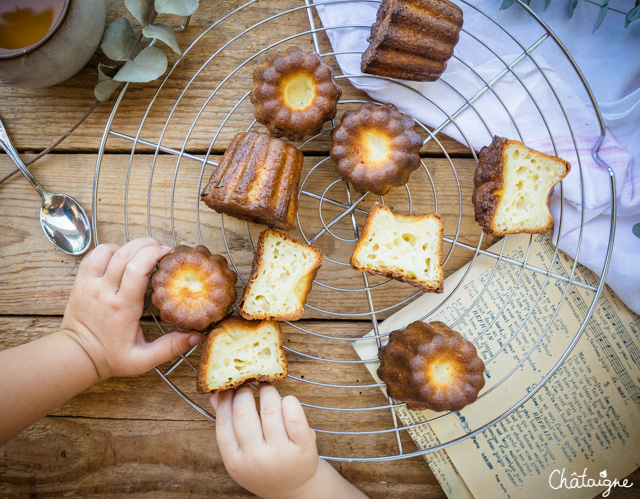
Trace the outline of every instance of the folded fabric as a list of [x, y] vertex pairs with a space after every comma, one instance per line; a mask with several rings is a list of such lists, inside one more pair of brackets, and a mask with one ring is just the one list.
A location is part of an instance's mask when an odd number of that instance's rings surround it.
[[[507, 11], [499, 12], [499, 1], [480, 0], [471, 4], [456, 2], [464, 11], [464, 26], [453, 57], [441, 79], [434, 83], [398, 82], [365, 76], [360, 71], [360, 61], [379, 3], [370, 2], [324, 0], [315, 4], [342, 71], [354, 86], [365, 91], [375, 100], [393, 103], [402, 111], [477, 151], [490, 143], [494, 134], [520, 140], [533, 149], [559, 156], [571, 163], [572, 171], [555, 190], [550, 203], [555, 223], [553, 240], [564, 251], [600, 275], [603, 271], [611, 226], [612, 193], [610, 171], [592, 158], [591, 152], [600, 136], [600, 129], [587, 92], [564, 54], [538, 22], [516, 5]], [[639, 106], [640, 94], [633, 85], [640, 76], [637, 63], [623, 63], [624, 47], [632, 54], [639, 38], [620, 36], [624, 20], [620, 19], [620, 26], [614, 31], [604, 24], [606, 39], [597, 42], [615, 44], [608, 54], [618, 60], [618, 68], [605, 76], [609, 80], [602, 91], [612, 100], [605, 106], [617, 137], [624, 147], [608, 132], [598, 154], [609, 166], [615, 177], [618, 216], [614, 247], [606, 281], [631, 309], [640, 314], [640, 238], [633, 234], [633, 225], [640, 223], [640, 159], [634, 162], [629, 150], [640, 157]], [[587, 44], [591, 39], [584, 36], [585, 25], [593, 26], [593, 18], [585, 15], [563, 25], [562, 35], [569, 38], [575, 29]], [[594, 62], [590, 61], [591, 77], [602, 79]], [[557, 9], [550, 16], [568, 20], [567, 12]], [[521, 57], [526, 49], [531, 56]], [[603, 58], [608, 53], [598, 49]], [[618, 93], [610, 89], [618, 85]], [[512, 37], [507, 26], [514, 30]]]

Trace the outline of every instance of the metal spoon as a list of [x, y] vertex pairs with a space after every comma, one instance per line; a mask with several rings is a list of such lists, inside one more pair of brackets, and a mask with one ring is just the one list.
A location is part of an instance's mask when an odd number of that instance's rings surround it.
[[33, 175], [21, 159], [10, 139], [3, 124], [0, 119], [0, 147], [4, 150], [42, 198], [43, 202], [40, 214], [41, 225], [46, 235], [56, 247], [67, 254], [80, 255], [88, 249], [91, 241], [91, 232], [89, 220], [84, 210], [76, 200], [69, 196], [63, 194], [51, 193], [44, 188]]

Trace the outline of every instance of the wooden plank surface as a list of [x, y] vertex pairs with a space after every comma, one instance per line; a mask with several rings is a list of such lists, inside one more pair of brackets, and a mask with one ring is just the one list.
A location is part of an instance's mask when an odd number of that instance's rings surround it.
[[[250, 496], [226, 475], [216, 446], [214, 425], [184, 403], [153, 372], [138, 377], [110, 379], [85, 391], [3, 447], [0, 456], [0, 494], [13, 496], [26, 494], [47, 495], [78, 494], [84, 496], [109, 491], [109, 496], [132, 494], [141, 497], [155, 493], [180, 495], [187, 491], [191, 496], [240, 497]], [[341, 473], [372, 497], [391, 497], [399, 493], [404, 497], [443, 497], [442, 491], [422, 458], [373, 464], [361, 463], [333, 463]], [[0, 317], [0, 349], [12, 347], [55, 331], [61, 322], [59, 317], [14, 318]], [[351, 439], [318, 434], [319, 451], [326, 455], [348, 451], [352, 456], [365, 455], [372, 451], [396, 453], [393, 435], [382, 435]], [[318, 405], [354, 406], [353, 393], [333, 390], [313, 390], [313, 386], [291, 380], [278, 384], [282, 393], [290, 393]], [[380, 427], [381, 418], [368, 411], [363, 414], [333, 412], [330, 418], [307, 411], [311, 425], [346, 430]], [[285, 345], [297, 349], [315, 342], [317, 348], [323, 342], [326, 356], [357, 358], [352, 350], [345, 352], [344, 346], [319, 341], [290, 329], [285, 331]], [[304, 359], [288, 354], [291, 372], [311, 378], [321, 376], [323, 367], [318, 363], [311, 365]], [[186, 391], [191, 386], [190, 396], [195, 396], [195, 373], [190, 369], [180, 369], [170, 379]], [[364, 390], [357, 403], [367, 405], [385, 404], [385, 400], [380, 389]], [[363, 366], [357, 372], [341, 377], [342, 382], [371, 382]], [[346, 323], [342, 329], [346, 338], [360, 335], [362, 323]], [[415, 446], [407, 435], [402, 435], [405, 450], [415, 450]], [[147, 321], [143, 325], [148, 338], [154, 338], [153, 325]], [[315, 328], [317, 323], [303, 321], [306, 328]], [[201, 395], [197, 403], [207, 404], [207, 397]]]
[[[62, 315], [77, 269], [78, 259], [52, 250], [38, 224], [40, 199], [23, 178], [17, 177], [0, 186], [0, 194], [6, 215], [0, 221], [3, 238], [0, 257], [4, 263], [0, 269], [0, 312], [7, 314]], [[181, 161], [174, 190], [173, 213], [171, 207], [171, 195], [176, 159], [173, 155], [160, 155], [154, 169], [150, 207], [151, 235], [172, 244], [171, 217], [178, 243], [198, 244], [197, 207], [199, 212], [202, 240], [213, 252], [228, 255], [221, 234], [220, 217], [199, 201], [198, 187], [203, 168], [199, 161], [185, 159]], [[412, 174], [410, 184], [413, 212], [424, 213], [436, 210], [429, 174], [436, 188], [437, 210], [444, 218], [445, 235], [475, 246], [482, 232], [473, 219], [473, 210], [470, 199], [475, 160], [462, 158], [455, 159], [454, 164], [462, 190], [448, 187], [455, 184], [452, 167], [446, 159], [426, 158], [425, 167]], [[99, 241], [120, 244], [126, 242], [124, 202], [127, 171], [130, 155], [110, 154], [103, 158], [99, 180], [97, 220]], [[52, 190], [72, 194], [90, 213], [95, 160], [95, 154], [48, 154], [34, 170], [43, 184]], [[153, 155], [136, 154], [131, 168], [126, 218], [130, 238], [148, 236], [147, 195]], [[350, 301], [345, 304], [344, 295], [316, 284], [308, 303], [332, 312], [366, 314], [369, 310], [364, 292], [349, 292]], [[248, 279], [252, 258], [252, 248], [245, 223], [225, 216], [225, 232], [232, 257], [242, 277]], [[347, 289], [363, 289], [362, 275], [343, 264], [326, 262], [318, 275], [318, 281]], [[374, 291], [375, 307], [382, 310], [414, 294], [417, 288], [393, 281]], [[305, 234], [310, 237], [322, 229], [317, 200], [303, 195], [300, 200], [299, 217]], [[337, 179], [332, 161], [327, 161], [314, 171], [304, 188], [321, 196], [326, 187]], [[337, 262], [348, 263], [354, 242], [338, 243], [333, 237], [323, 236], [315, 243]], [[474, 255], [472, 251], [454, 247], [444, 267], [447, 275], [458, 269]], [[394, 188], [385, 199], [395, 210], [409, 211], [409, 199], [404, 188]], [[354, 239], [348, 216], [332, 228], [335, 233], [347, 239]], [[322, 220], [327, 224], [340, 213], [340, 209], [323, 202]], [[327, 195], [345, 203], [345, 193], [336, 188], [327, 191]], [[305, 157], [305, 174], [324, 157]], [[307, 318], [332, 318], [330, 314], [307, 310]], [[366, 210], [379, 198], [370, 195], [361, 206]], [[261, 228], [251, 223], [250, 230], [254, 243]], [[357, 213], [356, 219], [361, 230], [366, 216]], [[203, 176], [205, 184], [213, 168], [208, 164]], [[0, 156], [0, 168], [8, 168], [9, 160]], [[371, 285], [383, 283], [387, 279], [371, 277]], [[394, 311], [389, 310], [378, 314], [382, 319]], [[484, 237], [483, 246], [489, 245], [492, 239]], [[457, 222], [460, 210], [462, 214], [460, 229]], [[242, 283], [239, 279], [238, 294], [242, 293]], [[300, 238], [300, 232], [295, 230], [290, 233]], [[450, 246], [445, 244], [445, 252], [449, 253]]]
[[[110, 127], [99, 179], [97, 220], [100, 242], [120, 242], [149, 234], [148, 219], [154, 236], [170, 242], [198, 243], [199, 237], [216, 252], [229, 252], [242, 278], [248, 277], [252, 246], [260, 227], [224, 218], [225, 247], [220, 217], [198, 202], [198, 192], [211, 173], [214, 165], [201, 166], [204, 155], [216, 163], [233, 136], [253, 124], [253, 109], [246, 96], [252, 85], [251, 74], [267, 55], [262, 50], [280, 51], [293, 43], [311, 51], [314, 41], [308, 33], [278, 45], [278, 41], [308, 29], [308, 18], [300, 0], [260, 0], [216, 26], [191, 47], [154, 100], [158, 83], [131, 86], [126, 92]], [[227, 476], [217, 449], [213, 423], [182, 401], [153, 371], [137, 377], [112, 379], [87, 389], [0, 449], [0, 495], [4, 497], [98, 496], [121, 497], [251, 497]], [[57, 330], [80, 260], [54, 251], [38, 225], [40, 198], [20, 176], [0, 185], [0, 199], [4, 212], [0, 222], [0, 349], [9, 348]], [[358, 360], [349, 340], [364, 335], [371, 327], [363, 292], [336, 293], [316, 284], [309, 301], [320, 309], [358, 316], [338, 315], [308, 310], [300, 327], [335, 338], [325, 339], [285, 326], [284, 331], [292, 377], [279, 385], [282, 392], [296, 395], [305, 403], [328, 407], [372, 407], [386, 404], [379, 387], [363, 387], [372, 381], [363, 364], [334, 364], [310, 359], [303, 354], [338, 360]], [[411, 202], [404, 189], [395, 189], [384, 200], [398, 211], [426, 212], [436, 210], [445, 218], [445, 235], [475, 246], [482, 232], [474, 221], [470, 199], [475, 161], [468, 148], [441, 134], [421, 149], [425, 168], [411, 175]], [[0, 88], [0, 115], [20, 152], [28, 159], [48, 146], [92, 105], [97, 63], [107, 61], [99, 51], [74, 78], [52, 88], [33, 90]], [[50, 190], [71, 193], [91, 212], [92, 192], [98, 147], [113, 105], [114, 100], [102, 104], [56, 150], [33, 165], [34, 172]], [[343, 475], [371, 497], [438, 498], [445, 495], [422, 457], [410, 459], [377, 463], [332, 463]], [[347, 200], [341, 186], [328, 187], [337, 178], [331, 161], [320, 163], [328, 154], [330, 142], [327, 123], [323, 133], [300, 147], [305, 154], [305, 174], [321, 163], [306, 180], [305, 190], [343, 203]], [[346, 431], [390, 428], [389, 409], [359, 412], [306, 408], [310, 423], [314, 428]], [[318, 443], [322, 454], [356, 457], [397, 453], [392, 432], [361, 437], [319, 434]], [[187, 30], [177, 36], [184, 50], [215, 20], [244, 4], [244, 0], [203, 1]], [[341, 212], [338, 207], [304, 195], [300, 202], [301, 227], [309, 239]], [[392, 281], [373, 291], [379, 320], [394, 312], [388, 307], [414, 294], [414, 287]], [[328, 262], [317, 277], [319, 281], [350, 289], [362, 287], [362, 277], [344, 265]], [[168, 379], [206, 409], [208, 398], [195, 393], [195, 371], [183, 362]], [[342, 78], [333, 55], [323, 59], [335, 69], [343, 94], [337, 117], [367, 97]], [[338, 262], [347, 262], [353, 241], [338, 243], [324, 235], [316, 243]], [[179, 152], [183, 147], [195, 160], [160, 152], [154, 164], [155, 147], [138, 142], [131, 165], [128, 193], [124, 187], [134, 137]], [[473, 252], [445, 245], [447, 276], [469, 261]], [[108, 0], [108, 21], [126, 14], [121, 0]], [[331, 229], [342, 238], [353, 238], [349, 217]], [[360, 229], [375, 197], [369, 196], [355, 216]], [[160, 333], [155, 324], [146, 317], [142, 324], [149, 339]], [[0, 154], [0, 178], [13, 169], [12, 162]], [[353, 385], [346, 390], [313, 385], [309, 381]], [[632, 497], [635, 489], [614, 489], [609, 497]], [[325, 34], [318, 34], [322, 54], [332, 51]], [[416, 450], [409, 436], [400, 434], [405, 451]], [[248, 28], [250, 33], [227, 45], [228, 41]], [[480, 244], [485, 248], [494, 241], [485, 237]], [[639, 470], [628, 478], [640, 483]], [[198, 349], [188, 359], [197, 365]], [[372, 285], [384, 283], [383, 279], [371, 278]], [[272, 20], [251, 28], [272, 15]], [[218, 51], [215, 61], [206, 61]]]
[[[187, 98], [182, 99], [174, 111], [161, 145], [179, 148], [196, 115], [218, 84], [240, 64], [260, 51], [283, 38], [308, 29], [309, 25], [305, 9], [278, 16], [245, 34], [237, 41], [223, 48], [231, 38], [279, 12], [299, 7], [304, 4], [298, 0], [278, 0], [277, 5], [264, 0], [242, 9], [207, 33], [206, 37], [191, 48], [156, 99], [140, 132], [143, 139], [158, 141], [175, 103], [189, 81], [212, 54], [220, 51], [214, 62], [207, 65], [188, 88]], [[41, 151], [80, 117], [94, 101], [93, 88], [97, 80], [97, 63], [109, 61], [99, 50], [87, 66], [71, 79], [52, 88], [35, 90], [3, 88], [0, 103], [0, 114], [19, 151]], [[214, 132], [231, 107], [251, 88], [251, 75], [254, 68], [263, 62], [265, 54], [259, 54], [225, 84], [206, 108], [188, 143], [189, 150], [203, 152], [209, 147]], [[138, 132], [145, 109], [150, 102], [159, 83], [131, 85], [121, 104], [112, 127], [116, 131], [134, 136]], [[114, 99], [109, 102], [101, 104], [78, 130], [58, 147], [57, 151], [93, 151], [97, 149]], [[243, 5], [244, 1], [225, 1], [204, 2], [191, 20], [189, 29], [177, 35], [183, 51], [215, 20]], [[245, 99], [223, 130], [214, 147], [215, 152], [223, 151], [239, 128], [247, 128], [253, 119], [253, 106]], [[344, 100], [365, 98], [365, 93], [356, 90], [344, 80], [339, 80]], [[467, 148], [444, 136], [440, 138], [449, 153], [469, 155]], [[107, 17], [110, 21], [124, 14], [122, 2], [109, 1]], [[308, 50], [313, 48], [312, 35], [304, 35], [289, 42]], [[326, 135], [302, 149], [311, 150], [326, 150], [329, 143]], [[111, 151], [129, 151], [132, 143], [120, 142], [108, 145]], [[326, 36], [321, 32], [320, 38], [322, 52], [332, 52]], [[441, 147], [431, 142], [424, 151], [441, 155]], [[337, 70], [335, 59], [329, 56], [325, 60]], [[273, 47], [277, 51], [283, 50], [288, 43]], [[32, 124], [38, 122], [38, 133], [33, 133]], [[350, 106], [341, 106], [340, 114]], [[171, 63], [178, 57], [170, 55]], [[168, 22], [177, 23], [174, 17]]]

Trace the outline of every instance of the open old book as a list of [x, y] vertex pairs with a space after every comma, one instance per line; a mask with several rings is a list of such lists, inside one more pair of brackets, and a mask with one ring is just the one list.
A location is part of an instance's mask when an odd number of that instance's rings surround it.
[[[485, 395], [461, 411], [408, 430], [419, 448], [424, 449], [455, 440], [487, 425], [484, 431], [438, 451], [426, 454], [425, 458], [449, 497], [537, 497], [589, 498], [615, 487], [631, 487], [622, 480], [640, 465], [640, 318], [632, 312], [605, 286], [582, 335], [555, 372], [519, 409], [511, 411], [512, 407], [538, 387], [569, 349], [593, 301], [597, 277], [585, 267], [575, 265], [574, 284], [567, 284], [575, 261], [559, 251], [549, 277], [539, 269], [547, 269], [554, 253], [547, 236], [508, 236], [503, 249], [501, 241], [490, 250], [499, 254], [502, 249], [503, 261], [481, 255], [446, 279], [444, 294], [426, 294], [384, 321], [379, 328], [383, 334], [405, 326], [415, 320], [442, 321], [476, 343], [479, 353], [487, 365]], [[411, 411], [402, 405], [395, 410], [403, 426], [424, 422], [445, 414], [428, 411]], [[365, 338], [354, 345], [360, 357], [366, 359], [377, 358], [377, 341]], [[367, 367], [376, 380], [377, 363], [368, 363]], [[529, 264], [527, 268], [504, 261], [509, 258]]]

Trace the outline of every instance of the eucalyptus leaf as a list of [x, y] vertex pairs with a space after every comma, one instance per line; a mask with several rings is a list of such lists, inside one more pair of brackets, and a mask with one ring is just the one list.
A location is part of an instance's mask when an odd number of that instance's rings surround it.
[[[609, 8], [608, 5], [610, 0], [604, 0], [600, 4], [593, 0], [584, 0], [587, 2], [599, 7], [597, 16], [593, 30], [594, 33], [599, 28], [608, 12]], [[640, 20], [640, 0], [635, 0], [634, 5], [626, 14], [625, 19], [625, 28], [629, 26], [634, 21]], [[578, 4], [578, 0], [569, 0], [568, 5], [568, 15], [571, 19]], [[512, 6], [515, 0], [502, 0], [500, 10], [506, 9]], [[546, 11], [552, 0], [544, 0], [544, 8]], [[520, 0], [529, 6], [532, 0]], [[616, 10], [616, 12], [625, 13], [621, 11]]]
[[147, 25], [143, 28], [142, 32], [145, 37], [153, 39], [154, 38], [163, 42], [173, 50], [176, 54], [181, 54], [181, 52], [175, 36], [174, 30], [170, 25], [161, 23]]
[[155, 10], [159, 13], [166, 14], [170, 14], [187, 17], [193, 14], [197, 9], [199, 5], [198, 0], [155, 0]]
[[608, 1], [601, 6], [592, 32], [593, 34], [601, 24], [603, 21], [608, 11]]
[[573, 16], [575, 8], [576, 8], [578, 0], [570, 0], [569, 5], [569, 16], [570, 18]]
[[98, 81], [100, 82], [108, 79], [112, 79], [118, 71], [119, 67], [114, 66], [110, 66], [100, 63], [98, 65]]
[[640, 4], [638, 5], [637, 5], [632, 9], [628, 12], [625, 18], [625, 28], [633, 21], [634, 21], [640, 18]]
[[126, 61], [129, 57], [135, 46], [137, 37], [128, 19], [122, 17], [114, 21], [107, 26], [102, 39], [101, 47], [106, 56], [112, 60], [119, 61]]
[[134, 17], [137, 20], [144, 26], [149, 24], [154, 6], [154, 0], [125, 0], [125, 6]]
[[114, 80], [125, 82], [148, 82], [156, 79], [162, 75], [167, 69], [167, 58], [163, 51], [156, 47], [148, 47], [143, 50], [131, 61], [126, 62], [114, 77]]
[[110, 78], [108, 78], [99, 82], [94, 88], [94, 94], [97, 99], [102, 102], [108, 100], [116, 89], [121, 85], [121, 82], [116, 81]]

